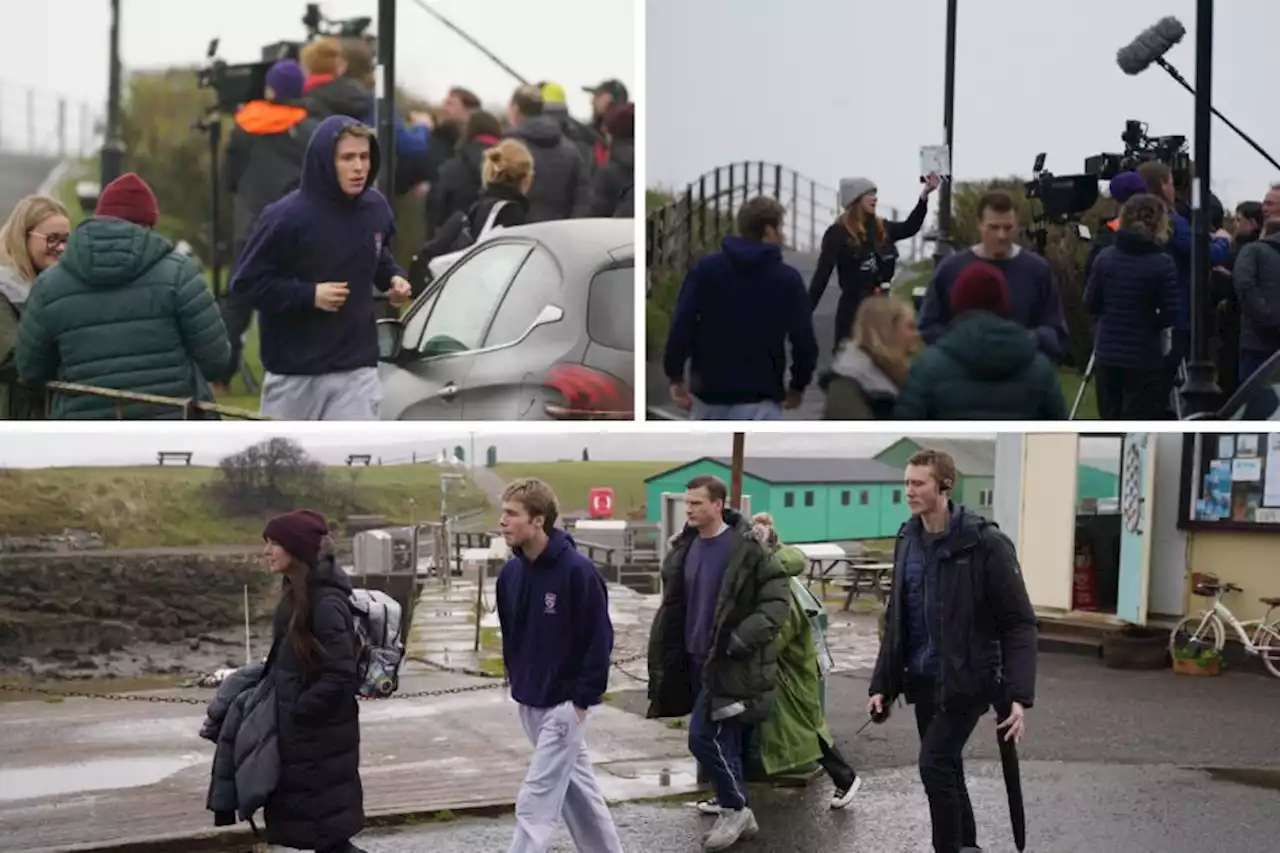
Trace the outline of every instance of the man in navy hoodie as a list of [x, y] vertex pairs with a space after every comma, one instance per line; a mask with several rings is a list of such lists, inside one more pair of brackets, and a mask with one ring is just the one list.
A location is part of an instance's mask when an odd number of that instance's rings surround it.
[[263, 210], [247, 240], [231, 281], [232, 294], [243, 293], [260, 313], [260, 351], [265, 373], [261, 398], [262, 414], [288, 420], [376, 420], [381, 397], [373, 288], [389, 293], [392, 305], [403, 305], [412, 296], [409, 282], [391, 254], [389, 243], [395, 232], [394, 216], [387, 201], [374, 186], [381, 158], [373, 130], [349, 117], [333, 116], [320, 123], [308, 146], [299, 188]]
[[[816, 369], [818, 350], [806, 286], [798, 270], [782, 262], [781, 239], [784, 208], [773, 198], [760, 197], [747, 201], [736, 214], [738, 235], [724, 238], [721, 252], [702, 258], [689, 271], [682, 286], [669, 331], [664, 359], [672, 400], [697, 420], [780, 420], [782, 409], [797, 409]], [[789, 337], [792, 351], [791, 382], [786, 385], [786, 342]], [[685, 362], [689, 362], [692, 388], [685, 385]]]
[[593, 769], [584, 737], [589, 710], [600, 704], [607, 687], [614, 638], [605, 583], [593, 563], [577, 552], [574, 541], [566, 532], [553, 528], [558, 514], [557, 499], [547, 484], [534, 478], [512, 482], [503, 493], [500, 527], [515, 556], [502, 568], [497, 583], [496, 603], [500, 622], [504, 661], [512, 697], [519, 705], [520, 720], [535, 751], [515, 805], [517, 828], [508, 853], [546, 853], [559, 820], [563, 820], [581, 853], [623, 853], [619, 836]]

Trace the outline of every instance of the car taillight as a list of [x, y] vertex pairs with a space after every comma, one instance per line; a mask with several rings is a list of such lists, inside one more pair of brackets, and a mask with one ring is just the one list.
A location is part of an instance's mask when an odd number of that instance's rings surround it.
[[553, 419], [605, 419], [630, 420], [634, 418], [634, 405], [633, 390], [628, 384], [609, 374], [578, 364], [557, 364], [549, 370], [543, 381], [543, 385], [556, 391], [561, 395], [562, 401], [558, 403], [548, 403], [545, 408], [546, 414]]

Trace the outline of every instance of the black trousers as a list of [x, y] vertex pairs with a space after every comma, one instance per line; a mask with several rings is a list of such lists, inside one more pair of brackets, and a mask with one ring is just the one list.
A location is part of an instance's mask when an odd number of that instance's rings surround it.
[[968, 740], [988, 706], [976, 705], [962, 709], [942, 709], [936, 704], [934, 691], [928, 686], [913, 692], [914, 707], [920, 740], [919, 771], [929, 805], [932, 828], [932, 840], [935, 853], [959, 853], [963, 847], [977, 847], [975, 819], [965, 780], [962, 755]]
[[837, 789], [841, 791], [847, 790], [853, 783], [856, 777], [856, 772], [840, 752], [833, 742], [829, 744], [823, 739], [819, 738], [822, 754], [818, 762], [830, 778]]
[[[240, 369], [243, 346], [243, 338], [253, 320], [254, 308], [244, 293], [233, 294], [228, 287], [221, 309], [222, 316], [231, 348], [231, 358], [225, 372], [216, 379], [228, 385]], [[237, 241], [227, 278], [229, 284], [232, 272], [244, 248], [244, 242]]]
[[1169, 395], [1171, 386], [1168, 371], [1160, 368], [1145, 370], [1118, 367], [1098, 366], [1094, 369], [1099, 417], [1104, 420], [1163, 420], [1169, 417]]

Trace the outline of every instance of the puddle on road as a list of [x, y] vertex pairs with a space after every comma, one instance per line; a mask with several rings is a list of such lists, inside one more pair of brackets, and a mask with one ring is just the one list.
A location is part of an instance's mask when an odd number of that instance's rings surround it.
[[0, 769], [0, 801], [15, 801], [50, 796], [139, 787], [154, 784], [184, 769], [208, 761], [206, 757], [197, 753], [181, 755], [99, 760], [87, 762]]
[[1210, 767], [1201, 769], [1215, 781], [1229, 782], [1255, 788], [1269, 790], [1280, 791], [1280, 770], [1255, 768], [1240, 768]]

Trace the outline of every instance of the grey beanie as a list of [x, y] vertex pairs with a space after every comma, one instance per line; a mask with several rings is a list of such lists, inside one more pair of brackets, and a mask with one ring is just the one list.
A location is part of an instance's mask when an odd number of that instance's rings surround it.
[[841, 208], [846, 208], [855, 201], [868, 193], [877, 192], [876, 184], [869, 179], [857, 177], [841, 179], [839, 186], [839, 196]]

